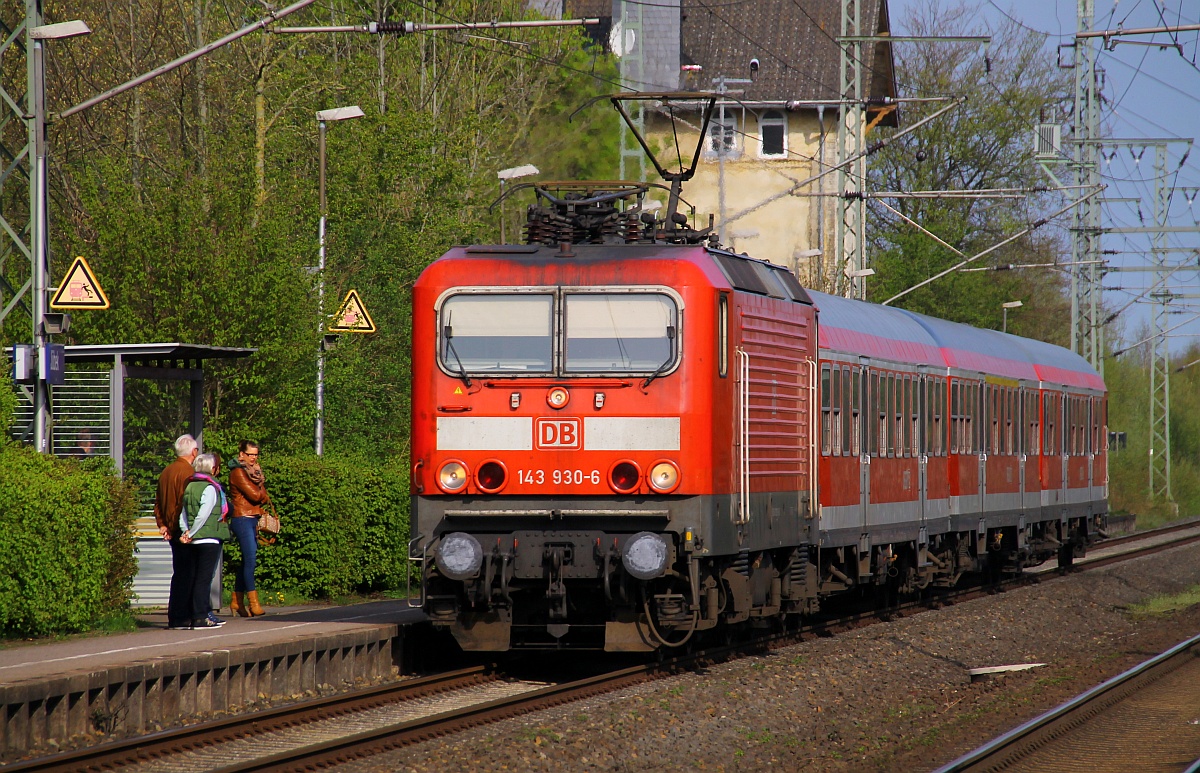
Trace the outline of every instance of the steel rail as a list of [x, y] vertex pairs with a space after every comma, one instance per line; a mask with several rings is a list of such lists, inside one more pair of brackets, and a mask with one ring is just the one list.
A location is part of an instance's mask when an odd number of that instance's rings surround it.
[[998, 769], [1049, 741], [1062, 736], [1087, 720], [1102, 713], [1140, 689], [1197, 656], [1196, 650], [1200, 645], [1200, 636], [1196, 636], [1110, 679], [1067, 702], [1033, 719], [938, 769], [934, 773], [965, 773], [969, 771]]
[[[778, 631], [746, 641], [712, 647], [677, 657], [479, 703], [472, 706], [410, 720], [220, 768], [220, 773], [237, 773], [310, 769], [317, 765], [363, 757], [466, 729], [592, 696], [748, 653], [757, 653], [794, 645], [813, 635], [831, 635], [933, 607], [976, 599], [992, 591], [989, 585], [946, 589], [930, 598], [902, 602], [891, 608], [850, 611], [807, 621], [791, 630]], [[186, 751], [389, 704], [493, 681], [503, 677], [494, 666], [478, 666], [269, 709], [250, 715], [244, 714], [4, 766], [4, 773], [51, 772], [117, 768]], [[1147, 546], [1114, 556], [1078, 562], [1071, 569], [1085, 571], [1200, 540], [1200, 533], [1161, 544]], [[1200, 526], [1194, 521], [1104, 541], [1107, 546]], [[1011, 587], [1043, 581], [1040, 576], [1024, 574], [1009, 578], [1002, 586]]]
[[389, 703], [402, 702], [495, 680], [500, 677], [492, 666], [476, 666], [443, 673], [272, 708], [251, 714], [243, 714], [110, 742], [95, 746], [0, 766], [4, 773], [60, 773], [127, 766], [194, 748], [337, 716]]

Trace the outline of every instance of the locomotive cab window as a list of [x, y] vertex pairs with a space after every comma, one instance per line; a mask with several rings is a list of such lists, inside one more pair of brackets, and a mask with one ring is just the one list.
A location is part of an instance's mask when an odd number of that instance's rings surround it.
[[553, 316], [554, 296], [547, 294], [489, 294], [463, 294], [450, 297], [442, 304], [439, 351], [444, 368], [451, 373], [509, 372], [547, 373], [553, 368]]
[[675, 363], [677, 349], [677, 312], [674, 300], [663, 294], [601, 293], [565, 294], [565, 344], [564, 371], [595, 373], [635, 373], [665, 371]]

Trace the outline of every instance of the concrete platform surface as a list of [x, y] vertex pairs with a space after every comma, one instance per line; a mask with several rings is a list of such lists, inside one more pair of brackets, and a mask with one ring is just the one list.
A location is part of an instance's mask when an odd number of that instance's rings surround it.
[[52, 678], [80, 670], [94, 671], [160, 657], [175, 657], [219, 649], [227, 649], [249, 645], [260, 646], [293, 641], [298, 638], [372, 628], [384, 625], [407, 625], [424, 621], [425, 615], [401, 599], [340, 606], [267, 607], [268, 615], [248, 618], [219, 614], [228, 623], [220, 629], [167, 631], [165, 611], [137, 616], [147, 627], [130, 633], [81, 637], [63, 641], [6, 643], [0, 651], [0, 685], [30, 679]]
[[147, 627], [133, 633], [82, 637], [64, 641], [7, 643], [0, 651], [0, 762], [60, 749], [63, 743], [92, 743], [107, 737], [151, 731], [185, 719], [210, 716], [217, 712], [249, 710], [265, 701], [296, 698], [316, 691], [343, 690], [396, 676], [413, 648], [426, 616], [403, 601], [383, 601], [344, 606], [270, 608], [267, 616], [251, 618], [224, 617], [228, 624], [218, 629], [166, 631], [165, 612], [139, 616]]

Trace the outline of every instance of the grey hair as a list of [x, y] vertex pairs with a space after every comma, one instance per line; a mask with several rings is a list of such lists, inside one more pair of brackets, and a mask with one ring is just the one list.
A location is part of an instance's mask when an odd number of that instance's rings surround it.
[[212, 475], [216, 466], [216, 457], [212, 454], [206, 453], [198, 455], [193, 464], [194, 472]]
[[174, 448], [177, 456], [182, 457], [189, 455], [198, 447], [197, 442], [191, 434], [185, 434], [178, 437], [174, 443]]

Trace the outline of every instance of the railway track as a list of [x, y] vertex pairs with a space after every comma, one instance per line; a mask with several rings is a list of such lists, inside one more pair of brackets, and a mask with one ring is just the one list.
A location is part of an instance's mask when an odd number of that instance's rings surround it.
[[1193, 770], [1200, 761], [1200, 692], [1195, 688], [1200, 679], [1200, 636], [1196, 636], [1061, 705], [939, 769], [936, 773], [981, 773], [985, 771], [1088, 771], [1092, 773], [1123, 773], [1136, 770]]
[[[275, 708], [249, 715], [221, 719], [5, 766], [4, 773], [42, 773], [97, 770], [119, 770], [140, 773], [285, 771], [314, 770], [354, 759], [362, 759], [420, 741], [600, 694], [750, 652], [758, 653], [791, 645], [811, 635], [828, 635], [880, 621], [879, 610], [862, 610], [807, 622], [795, 629], [775, 632], [746, 641], [690, 653], [666, 660], [556, 683], [539, 682], [507, 676], [494, 666], [478, 666]], [[1200, 540], [1200, 525], [1192, 524], [1190, 529], [1164, 529], [1150, 544], [1078, 563], [1073, 571], [1084, 571]], [[989, 593], [989, 588], [968, 588], [898, 605], [884, 615], [904, 615], [941, 603], [958, 603]], [[1014, 583], [1041, 581], [1038, 576], [1014, 578]], [[1105, 548], [1133, 541], [1124, 539], [1105, 542]]]

